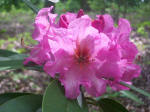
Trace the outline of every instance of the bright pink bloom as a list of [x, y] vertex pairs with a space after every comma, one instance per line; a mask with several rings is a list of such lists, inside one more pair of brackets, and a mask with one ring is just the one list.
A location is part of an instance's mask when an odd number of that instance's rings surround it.
[[97, 18], [99, 19], [97, 19], [92, 22], [92, 26], [96, 28], [96, 30], [97, 28], [99, 32], [109, 33], [112, 32], [113, 28], [114, 30], [114, 24], [113, 20], [111, 16], [107, 14], [103, 15], [98, 15]]
[[[125, 90], [129, 88], [122, 86], [117, 82], [123, 81], [127, 83], [131, 83], [129, 82], [134, 78], [139, 76], [140, 74], [140, 67], [137, 65], [133, 64], [133, 62], [138, 52], [138, 51], [135, 45], [131, 42], [130, 42], [129, 38], [131, 30], [131, 27], [129, 22], [127, 21], [129, 20], [123, 19], [122, 18], [119, 20], [118, 27], [116, 28], [114, 27], [111, 33], [106, 32], [107, 36], [111, 39], [111, 43], [106, 47], [101, 50], [100, 50], [99, 54], [100, 54], [98, 58], [102, 61], [104, 61], [103, 65], [99, 68], [98, 73], [98, 77], [101, 78], [103, 77], [110, 80], [108, 84], [115, 90]], [[102, 75], [99, 75], [100, 74]]]
[[[64, 85], [66, 92], [66, 96], [69, 98], [76, 98], [79, 94], [79, 90], [80, 85], [84, 86], [89, 94], [93, 95], [94, 96], [99, 96], [105, 92], [106, 85], [106, 81], [104, 79], [100, 79], [96, 77], [96, 72], [100, 64], [100, 63], [96, 58], [97, 55], [99, 50], [108, 44], [108, 42], [103, 43], [101, 44], [102, 40], [104, 40], [102, 36], [100, 36], [105, 34], [103, 34], [99, 35], [98, 31], [92, 27], [91, 26], [91, 19], [85, 18], [86, 17], [82, 17], [75, 20], [69, 24], [68, 29], [70, 32], [69, 34], [65, 34], [65, 35], [61, 37], [57, 37], [53, 40], [50, 39], [49, 42], [52, 48], [57, 49], [57, 50], [52, 51], [54, 55], [55, 59], [55, 61], [48, 61], [45, 66], [44, 70], [53, 77], [55, 76], [55, 73], [60, 73], [60, 80], [63, 85]], [[109, 41], [109, 37], [106, 37], [108, 40]]]
[[55, 22], [54, 24], [55, 20], [56, 16], [57, 18], [57, 14], [54, 14], [50, 13], [53, 7], [49, 7], [51, 8], [44, 8], [38, 12], [37, 17], [36, 15], [34, 26], [35, 28], [33, 32], [32, 36], [34, 40], [40, 41], [42, 40], [44, 35], [47, 35], [48, 30], [49, 32], [50, 27], [55, 26]]
[[60, 17], [59, 24], [59, 26], [64, 28], [68, 28], [69, 23], [74, 20], [78, 18], [79, 18], [84, 15], [84, 13], [82, 9], [80, 9], [76, 15], [76, 13], [72, 13], [68, 12], [66, 14], [62, 14]]
[[55, 22], [56, 14], [49, 13], [53, 7], [49, 8], [45, 8], [40, 10], [36, 18], [35, 23], [35, 29], [33, 35], [33, 39], [38, 40], [39, 44], [35, 46], [32, 50], [30, 55], [24, 63], [26, 64], [30, 61], [40, 65], [44, 65], [44, 71], [48, 73], [51, 77], [55, 77], [56, 73], [59, 73], [59, 79], [61, 83], [65, 88], [65, 93], [67, 97], [72, 99], [77, 98], [80, 92], [80, 86], [83, 86], [89, 94], [96, 97], [102, 95], [106, 90], [106, 86], [109, 85], [115, 90], [125, 90], [129, 88], [119, 85], [119, 82], [122, 81], [129, 83], [134, 78], [139, 76], [140, 72], [140, 67], [133, 63], [136, 56], [138, 52], [135, 45], [129, 40], [131, 29], [130, 24], [126, 19], [121, 19], [120, 18], [117, 29], [114, 25], [113, 20], [111, 16], [107, 14], [103, 15], [99, 15], [97, 19], [93, 21], [88, 15], [84, 15], [83, 10], [80, 10], [77, 14], [69, 12], [61, 15], [58, 22]]
[[48, 43], [47, 37], [43, 37], [43, 40], [41, 42], [40, 41], [38, 45], [34, 46], [33, 50], [32, 48], [31, 51], [30, 56], [27, 58], [26, 59], [24, 62], [24, 64], [26, 64], [31, 61], [39, 65], [42, 65], [46, 63], [46, 60], [47, 62], [50, 58], [51, 59], [50, 47]]

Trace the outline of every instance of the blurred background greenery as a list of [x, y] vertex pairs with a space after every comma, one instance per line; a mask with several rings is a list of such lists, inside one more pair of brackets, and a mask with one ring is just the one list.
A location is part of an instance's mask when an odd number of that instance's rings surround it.
[[[117, 25], [117, 20], [121, 17], [126, 18], [131, 22], [133, 30], [136, 32], [136, 35], [142, 36], [146, 38], [150, 37], [150, 31], [149, 33], [150, 27], [150, 0], [59, 0], [59, 2], [55, 4], [49, 0], [30, 0], [33, 4], [39, 8], [48, 7], [54, 4], [55, 8], [54, 12], [59, 14], [64, 13], [68, 11], [75, 12], [82, 8], [88, 14], [93, 18], [94, 18], [96, 14], [101, 14], [108, 13], [112, 15]], [[0, 33], [1, 37], [0, 44], [1, 47], [5, 39], [11, 37], [17, 36], [18, 37], [24, 36], [30, 40], [31, 36], [29, 32], [34, 28], [31, 27], [31, 23], [33, 23], [35, 15], [25, 4], [22, 0], [0, 0]], [[8, 49], [11, 49], [11, 45], [9, 43]], [[19, 49], [19, 50], [24, 51], [23, 49]], [[6, 25], [10, 25], [9, 27]], [[10, 40], [11, 41], [12, 37]]]
[[[48, 7], [52, 5], [55, 6], [54, 13], [61, 14], [69, 11], [76, 12], [80, 9], [82, 9], [93, 18], [98, 14], [103, 14], [107, 13], [111, 14], [115, 21], [116, 26], [119, 18], [121, 17], [125, 18], [129, 20], [132, 26], [131, 40], [136, 44], [140, 52], [139, 53], [141, 56], [140, 64], [142, 68], [142, 74], [140, 78], [133, 80], [133, 84], [138, 87], [146, 90], [150, 93], [150, 68], [149, 70], [150, 64], [150, 0], [59, 0], [59, 2], [55, 4], [48, 0], [26, 0], [31, 2], [39, 8]], [[20, 43], [21, 38], [23, 37], [26, 45], [32, 46], [37, 43], [31, 38], [33, 29], [33, 25], [36, 14], [32, 12], [32, 10], [28, 7], [25, 4], [22, 0], [0, 0], [0, 49], [6, 49], [20, 53], [25, 53], [30, 51], [23, 48]], [[25, 91], [29, 92], [34, 91], [32, 92], [42, 93], [49, 81], [48, 75], [43, 75], [43, 73], [24, 70], [16, 70], [14, 71], [8, 71], [0, 72], [0, 93], [7, 92]], [[122, 98], [120, 99], [131, 112], [150, 112], [150, 102], [146, 98], [142, 98], [145, 104], [143, 106], [139, 106], [131, 101], [127, 99]], [[120, 97], [117, 93], [112, 97]]]

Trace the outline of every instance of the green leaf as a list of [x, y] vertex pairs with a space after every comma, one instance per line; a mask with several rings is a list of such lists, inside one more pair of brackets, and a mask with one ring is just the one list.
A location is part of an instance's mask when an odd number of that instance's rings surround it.
[[112, 89], [112, 88], [108, 86], [106, 89], [106, 93], [105, 94], [101, 96], [96, 98], [97, 101], [103, 98], [112, 98], [119, 97], [120, 96], [120, 92], [115, 91], [114, 93]]
[[23, 68], [24, 64], [23, 66], [23, 60], [16, 60], [2, 61], [0, 59], [0, 71], [4, 70], [13, 69], [18, 69]]
[[39, 108], [39, 110], [38, 108], [36, 112], [42, 112], [42, 108]]
[[23, 62], [25, 57], [27, 57], [27, 55], [25, 54], [21, 54], [14, 52], [6, 50], [4, 50], [0, 49], [0, 71], [14, 69], [18, 69], [25, 68], [27, 69], [41, 71], [42, 73], [43, 69], [42, 66], [35, 65], [33, 66], [34, 65], [30, 66], [24, 66]]
[[7, 50], [0, 49], [0, 57], [6, 57], [17, 54], [18, 53]]
[[115, 98], [120, 96], [120, 92], [116, 92], [112, 93], [107, 93], [101, 96], [96, 98], [97, 101], [102, 99], [105, 98]]
[[129, 98], [136, 102], [140, 104], [145, 104], [137, 97], [138, 96], [129, 91], [120, 91], [120, 92], [122, 95], [121, 96]]
[[99, 108], [103, 110], [103, 112], [128, 112], [128, 110], [123, 106], [119, 103], [114, 100], [106, 98], [105, 98], [103, 99], [102, 99], [98, 101], [98, 105], [101, 107]]
[[0, 94], [0, 105], [6, 102], [7, 101], [17, 97], [19, 96], [28, 95], [31, 93], [3, 93], [5, 94]]
[[29, 70], [33, 70], [41, 72], [43, 72], [43, 67], [42, 66], [34, 65], [36, 66], [31, 65], [33, 66], [25, 66], [25, 68]]
[[36, 6], [32, 4], [33, 3], [28, 0], [22, 0], [33, 12], [37, 14], [39, 10]]
[[23, 95], [25, 96], [20, 96], [11, 100], [10, 100], [6, 102], [0, 106], [0, 112], [36, 112], [37, 109], [41, 106], [42, 100], [42, 96], [38, 95]]
[[19, 69], [24, 67], [23, 62], [24, 58], [28, 56], [25, 54], [18, 54], [18, 53], [6, 50], [4, 50], [0, 49], [0, 71], [4, 70], [13, 69]]
[[14, 54], [16, 55], [12, 55], [7, 57], [0, 57], [0, 71], [4, 70], [13, 69], [19, 69], [24, 67], [23, 62], [23, 61], [26, 56], [27, 55], [21, 54]]
[[65, 97], [64, 92], [62, 86], [58, 83], [59, 82], [55, 80], [51, 82], [46, 90], [46, 91], [43, 98], [42, 108], [42, 112], [88, 112], [87, 107], [87, 105], [85, 105], [85, 106], [81, 108], [78, 104], [76, 100], [70, 100]]
[[147, 96], [150, 100], [150, 93], [147, 92], [139, 88], [134, 87], [136, 86], [130, 85], [124, 82], [120, 82], [120, 84], [129, 88], [139, 93], [145, 95], [143, 96]]

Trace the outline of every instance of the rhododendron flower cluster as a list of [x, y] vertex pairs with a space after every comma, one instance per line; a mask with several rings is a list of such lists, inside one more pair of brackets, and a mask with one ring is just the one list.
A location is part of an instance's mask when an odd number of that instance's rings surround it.
[[114, 22], [111, 16], [107, 14], [101, 15], [97, 15], [96, 19], [92, 19], [87, 15], [84, 14], [83, 10], [79, 10], [78, 13], [72, 13], [68, 12], [64, 14], [60, 15], [58, 21], [56, 21], [57, 14], [52, 14], [51, 11], [53, 7], [48, 8], [44, 8], [39, 11], [35, 19], [33, 37], [34, 40], [38, 41], [38, 45], [34, 46], [31, 50], [30, 56], [25, 60], [24, 65], [31, 61], [35, 63], [44, 67], [44, 71], [50, 75], [51, 77], [55, 77], [56, 74], [59, 74], [59, 80], [65, 89], [65, 93], [66, 97], [73, 99], [77, 98], [80, 93], [80, 86], [84, 87], [87, 92], [91, 95], [96, 97], [104, 94], [108, 85], [114, 90], [125, 90], [129, 88], [120, 85], [119, 82], [122, 81], [131, 84], [132, 79], [139, 76], [140, 72], [140, 67], [134, 63], [135, 58], [138, 52], [136, 47], [129, 39], [131, 31], [131, 26], [127, 19], [120, 18], [117, 27], [114, 26]]

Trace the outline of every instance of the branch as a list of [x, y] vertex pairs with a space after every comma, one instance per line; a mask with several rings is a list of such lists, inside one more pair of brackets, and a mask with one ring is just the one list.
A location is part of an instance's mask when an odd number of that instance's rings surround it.
[[22, 0], [33, 12], [37, 14], [39, 10], [34, 4], [31, 4], [33, 3], [28, 0]]

